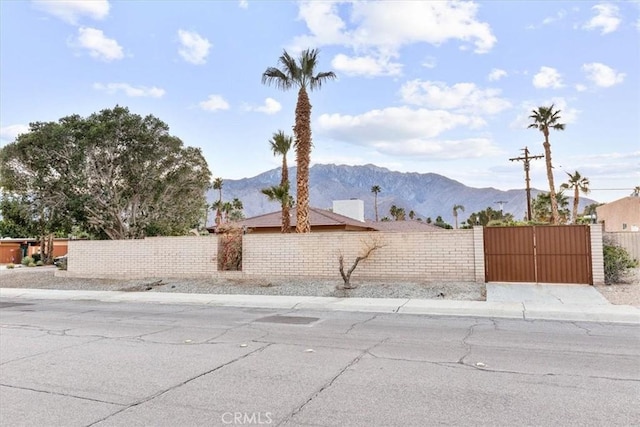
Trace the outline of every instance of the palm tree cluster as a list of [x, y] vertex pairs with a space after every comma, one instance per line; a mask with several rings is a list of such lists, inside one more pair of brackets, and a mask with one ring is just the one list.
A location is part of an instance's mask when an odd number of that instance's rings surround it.
[[323, 82], [337, 78], [333, 71], [316, 73], [319, 49], [308, 49], [301, 52], [297, 60], [285, 50], [278, 60], [278, 67], [268, 67], [262, 75], [262, 84], [273, 85], [277, 88], [286, 91], [292, 88], [298, 88], [298, 94], [295, 112], [295, 123], [294, 127], [297, 173], [296, 191], [297, 204], [296, 233], [310, 233], [309, 208], [309, 172], [312, 141], [310, 120], [312, 107], [308, 96], [307, 89], [311, 91], [321, 88]]
[[573, 207], [572, 214], [572, 220], [573, 224], [577, 224], [578, 220], [578, 216], [579, 196], [581, 192], [584, 194], [588, 194], [590, 191], [589, 187], [590, 183], [588, 178], [584, 177], [576, 170], [574, 174], [566, 173], [569, 177], [568, 182], [561, 185], [561, 189], [565, 190], [568, 189], [573, 189], [574, 193]]

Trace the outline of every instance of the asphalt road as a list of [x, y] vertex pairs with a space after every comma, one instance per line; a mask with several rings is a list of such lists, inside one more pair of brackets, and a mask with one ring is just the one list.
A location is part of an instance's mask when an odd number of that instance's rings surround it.
[[640, 328], [632, 325], [513, 320], [433, 317], [415, 315], [279, 310], [140, 303], [108, 303], [92, 301], [26, 300], [0, 300], [0, 425], [5, 426], [210, 426], [239, 425], [344, 426], [428, 426], [432, 425], [515, 426], [640, 426]]

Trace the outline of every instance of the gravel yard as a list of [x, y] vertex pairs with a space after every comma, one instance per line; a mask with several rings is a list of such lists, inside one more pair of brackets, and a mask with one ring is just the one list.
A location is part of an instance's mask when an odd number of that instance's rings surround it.
[[454, 283], [423, 283], [365, 282], [351, 281], [360, 285], [357, 289], [346, 291], [336, 290], [336, 285], [342, 283], [339, 277], [334, 280], [277, 281], [277, 282], [234, 280], [225, 281], [212, 279], [170, 279], [156, 278], [144, 280], [120, 280], [67, 278], [54, 276], [55, 267], [38, 267], [26, 268], [22, 267], [11, 270], [4, 269], [0, 270], [0, 287], [11, 288], [28, 288], [51, 289], [131, 291], [228, 294], [277, 295], [317, 296], [328, 297], [396, 298], [471, 300], [481, 301], [485, 299], [485, 285], [481, 283], [466, 282]]
[[[101, 290], [141, 292], [163, 292], [264, 295], [285, 295], [339, 297], [440, 299], [454, 300], [485, 301], [486, 291], [484, 283], [461, 282], [451, 283], [425, 282], [419, 283], [369, 282], [353, 281], [360, 285], [357, 289], [346, 291], [336, 290], [336, 285], [341, 283], [341, 279], [316, 281], [312, 280], [298, 281], [258, 282], [254, 281], [234, 280], [225, 281], [212, 279], [163, 279], [159, 278], [139, 280], [86, 279], [55, 277], [55, 267], [45, 267], [0, 269], [0, 287], [13, 288], [63, 289], [72, 290]], [[601, 285], [595, 287], [612, 304], [640, 306], [640, 267], [625, 276], [623, 283], [611, 285]]]

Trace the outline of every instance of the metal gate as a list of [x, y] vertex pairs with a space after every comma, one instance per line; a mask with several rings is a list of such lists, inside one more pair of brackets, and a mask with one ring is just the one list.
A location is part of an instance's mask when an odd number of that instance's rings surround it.
[[485, 281], [492, 282], [576, 283], [581, 284], [592, 284], [590, 230], [588, 226], [524, 226], [522, 227], [485, 227], [484, 232], [485, 270]]

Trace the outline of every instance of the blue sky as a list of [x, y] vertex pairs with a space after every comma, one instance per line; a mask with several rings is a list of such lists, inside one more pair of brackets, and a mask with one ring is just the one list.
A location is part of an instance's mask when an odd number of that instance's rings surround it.
[[[405, 1], [352, 2], [312, 1], [4, 1], [0, 2], [0, 145], [7, 144], [34, 121], [54, 121], [69, 114], [87, 115], [119, 104], [140, 115], [152, 114], [166, 122], [186, 145], [201, 147], [213, 175], [229, 179], [250, 177], [281, 165], [269, 148], [268, 140], [279, 128], [291, 133], [297, 91], [284, 92], [261, 84], [261, 75], [286, 50], [293, 54], [305, 48], [320, 48], [319, 71], [334, 71], [339, 77], [312, 94], [313, 163], [372, 164], [403, 172], [439, 173], [473, 187], [524, 188], [523, 163], [508, 161], [527, 145], [532, 154], [542, 154], [542, 133], [526, 128], [532, 107], [556, 104], [567, 130], [550, 135], [557, 186], [566, 180], [566, 172], [578, 171], [591, 180], [591, 198], [604, 202], [627, 196], [640, 180], [640, 2], [483, 1], [475, 2]], [[547, 189], [544, 160], [532, 161], [532, 186]], [[295, 153], [289, 153], [289, 164], [295, 164]]]

